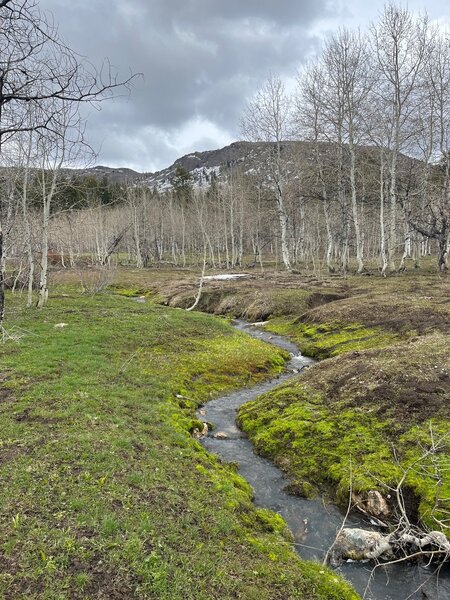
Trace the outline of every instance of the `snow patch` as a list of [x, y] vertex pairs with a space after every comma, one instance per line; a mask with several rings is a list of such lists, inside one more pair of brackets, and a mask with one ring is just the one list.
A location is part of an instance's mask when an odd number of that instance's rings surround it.
[[220, 274], [218, 275], [214, 275], [206, 276], [205, 275], [204, 280], [230, 280], [245, 277], [249, 277], [252, 275], [248, 274]]

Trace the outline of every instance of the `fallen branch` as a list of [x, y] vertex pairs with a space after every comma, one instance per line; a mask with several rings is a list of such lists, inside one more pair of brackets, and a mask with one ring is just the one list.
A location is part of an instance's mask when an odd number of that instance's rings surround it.
[[201, 297], [204, 279], [206, 268], [206, 244], [204, 247], [203, 265], [200, 279], [198, 291], [194, 302], [190, 307], [185, 310], [187, 311], [191, 311], [195, 309], [199, 302]]

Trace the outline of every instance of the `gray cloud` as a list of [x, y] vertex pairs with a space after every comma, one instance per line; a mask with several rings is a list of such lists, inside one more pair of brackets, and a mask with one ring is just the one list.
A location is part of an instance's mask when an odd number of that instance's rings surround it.
[[[100, 112], [90, 112], [88, 129], [89, 139], [94, 147], [101, 148], [99, 160], [110, 165], [124, 165], [146, 170], [163, 168], [184, 152], [217, 147], [238, 136], [238, 121], [246, 100], [270, 72], [290, 77], [318, 45], [321, 35], [343, 23], [352, 26], [365, 23], [382, 9], [384, 0], [375, 0], [367, 6], [356, 0], [129, 0], [80, 0], [76, 3], [68, 0], [41, 0], [42, 7], [53, 12], [62, 35], [73, 48], [97, 63], [107, 56], [125, 78], [130, 70], [143, 73], [143, 80], [137, 80], [130, 97], [104, 103]], [[426, 5], [432, 19], [447, 15], [447, 0], [431, 0]], [[420, 9], [420, 0], [409, 0], [413, 9]]]
[[[90, 112], [88, 131], [93, 146], [101, 146], [100, 160], [105, 163], [127, 165], [146, 170], [162, 168], [177, 157], [182, 150], [190, 151], [182, 132], [189, 126], [193, 149], [202, 149], [200, 143], [208, 143], [213, 147], [237, 135], [237, 123], [246, 99], [270, 71], [292, 75], [316, 41], [308, 32], [315, 21], [325, 15], [331, 16], [327, 0], [197, 0], [82, 0], [75, 3], [68, 0], [41, 0], [41, 7], [53, 12], [62, 35], [72, 47], [96, 63], [107, 57], [124, 77], [130, 70], [143, 73], [143, 79], [136, 82], [130, 98], [103, 104], [101, 112]], [[216, 127], [216, 135], [211, 135], [210, 129]]]

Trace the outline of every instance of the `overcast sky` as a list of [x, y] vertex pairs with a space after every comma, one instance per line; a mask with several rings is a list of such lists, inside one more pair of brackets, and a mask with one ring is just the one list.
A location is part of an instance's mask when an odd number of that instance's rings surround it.
[[[239, 118], [246, 101], [270, 72], [288, 79], [294, 77], [299, 67], [318, 50], [324, 35], [342, 25], [365, 28], [370, 21], [376, 19], [384, 4], [383, 0], [360, 1], [356, 0], [76, 0], [41, 0], [41, 6], [53, 13], [61, 34], [71, 47], [98, 64], [107, 57], [124, 78], [130, 71], [143, 73], [143, 80], [137, 80], [129, 98], [122, 98], [103, 104], [101, 111], [90, 110], [88, 125], [88, 139], [99, 153], [97, 162], [111, 166], [126, 166], [142, 171], [155, 171], [170, 165], [175, 159], [187, 153], [221, 147], [239, 138]], [[428, 0], [425, 7], [431, 19], [450, 23], [450, 0]], [[408, 4], [411, 10], [420, 11], [424, 9], [424, 0], [411, 0]]]

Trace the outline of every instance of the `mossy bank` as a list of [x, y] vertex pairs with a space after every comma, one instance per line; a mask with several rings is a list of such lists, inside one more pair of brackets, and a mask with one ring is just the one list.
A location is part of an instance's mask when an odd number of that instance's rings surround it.
[[[374, 488], [389, 496], [406, 469], [408, 473], [404, 486], [408, 512], [413, 519], [421, 518], [426, 526], [439, 530], [448, 509], [449, 484], [447, 475], [450, 453], [448, 444], [450, 393], [450, 369], [448, 347], [450, 328], [450, 287], [448, 278], [427, 274], [407, 273], [384, 279], [379, 277], [317, 278], [311, 275], [267, 273], [262, 275], [252, 274], [248, 280], [208, 283], [204, 289], [203, 310], [256, 319], [267, 319], [265, 329], [289, 337], [297, 343], [303, 353], [322, 361], [306, 374], [242, 408], [239, 415], [240, 424], [252, 439], [257, 450], [275, 460], [292, 478], [290, 489], [309, 496], [323, 489], [342, 504], [347, 504], [349, 491], [352, 485], [356, 497]], [[166, 279], [156, 284], [167, 303], [184, 305], [192, 297], [195, 285], [185, 277], [180, 284]], [[439, 442], [439, 450], [411, 468], [434, 442]]]
[[7, 329], [16, 338], [0, 347], [2, 363], [0, 471], [1, 475], [0, 596], [6, 600], [146, 599], [172, 600], [228, 598], [289, 599], [353, 599], [357, 597], [347, 584], [320, 566], [302, 562], [292, 549], [289, 535], [280, 517], [254, 507], [249, 486], [231, 468], [210, 455], [189, 434], [195, 425], [194, 408], [213, 396], [239, 386], [248, 385], [280, 370], [284, 361], [280, 352], [234, 331], [225, 321], [107, 294], [86, 298], [67, 286], [62, 294], [51, 297], [49, 307], [39, 313], [23, 310], [23, 298], [8, 298]]
[[[450, 460], [450, 421], [448, 411], [450, 399], [450, 360], [447, 337], [440, 332], [381, 349], [348, 352], [316, 364], [300, 377], [242, 407], [239, 413], [239, 425], [248, 433], [257, 451], [274, 459], [292, 478], [291, 488], [309, 495], [325, 490], [343, 505], [348, 503], [349, 490], [363, 498], [370, 489], [377, 489], [386, 497], [391, 497], [391, 509], [396, 509], [394, 490], [406, 472], [403, 490], [409, 515], [432, 529], [441, 529], [450, 509], [450, 481], [446, 475]], [[436, 448], [432, 453], [421, 459], [434, 444]]]

